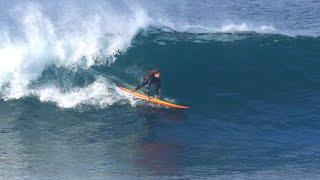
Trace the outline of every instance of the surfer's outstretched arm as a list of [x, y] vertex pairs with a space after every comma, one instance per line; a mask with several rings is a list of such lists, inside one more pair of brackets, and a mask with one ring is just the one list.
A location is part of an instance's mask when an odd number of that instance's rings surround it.
[[150, 77], [147, 77], [143, 78], [140, 84], [141, 85], [139, 85], [135, 88], [135, 92], [136, 91], [140, 89], [149, 83], [149, 81]]
[[141, 80], [140, 86], [139, 84], [135, 89], [135, 91], [139, 90], [140, 89], [146, 85], [148, 84], [148, 86], [150, 86], [150, 82], [152, 75], [149, 75], [145, 77]]
[[148, 82], [143, 82], [135, 88], [135, 92], [136, 91], [140, 89], [146, 85], [147, 83]]

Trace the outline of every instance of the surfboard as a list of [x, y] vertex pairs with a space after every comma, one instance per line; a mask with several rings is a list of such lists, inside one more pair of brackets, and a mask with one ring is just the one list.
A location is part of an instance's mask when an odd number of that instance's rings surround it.
[[187, 109], [190, 107], [174, 104], [173, 103], [158, 99], [151, 97], [148, 96], [139, 92], [128, 89], [123, 87], [119, 87], [122, 91], [126, 92], [135, 97], [151, 103], [166, 107], [170, 108], [181, 109]]

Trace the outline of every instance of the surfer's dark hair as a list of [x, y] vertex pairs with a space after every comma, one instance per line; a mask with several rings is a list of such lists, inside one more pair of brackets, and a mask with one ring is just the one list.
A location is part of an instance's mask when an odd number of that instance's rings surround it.
[[152, 74], [162, 73], [159, 71], [161, 70], [151, 70], [149, 74], [151, 75]]

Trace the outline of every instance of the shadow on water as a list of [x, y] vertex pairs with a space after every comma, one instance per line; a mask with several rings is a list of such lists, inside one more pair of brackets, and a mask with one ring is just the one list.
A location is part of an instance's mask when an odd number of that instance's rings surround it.
[[181, 123], [185, 121], [186, 121], [187, 117], [184, 111], [184, 110], [175, 109], [171, 109], [159, 107], [155, 107], [151, 106], [139, 105], [141, 106], [137, 106], [138, 111], [139, 115], [143, 116], [148, 120], [157, 119], [161, 119], [166, 120], [172, 122]]
[[140, 158], [137, 162], [136, 160], [137, 165], [142, 167], [146, 170], [152, 172], [152, 174], [160, 175], [177, 174], [177, 172], [179, 168], [179, 163], [181, 160], [181, 155], [183, 151], [183, 146], [178, 144], [170, 144], [159, 142], [144, 142], [146, 143], [139, 144], [136, 149]]
[[148, 128], [148, 133], [145, 137], [141, 142], [137, 144], [136, 150], [138, 154], [139, 159], [140, 160], [136, 161], [137, 165], [142, 167], [147, 170], [153, 173], [151, 174], [162, 175], [177, 174], [180, 166], [182, 159], [181, 155], [183, 154], [184, 148], [182, 144], [178, 142], [169, 140], [167, 138], [163, 138], [165, 132], [163, 128], [169, 128], [175, 125], [183, 123], [187, 120], [187, 116], [184, 111], [173, 109], [169, 109], [157, 107], [147, 106], [141, 105], [137, 106], [137, 110], [138, 114], [146, 119]]

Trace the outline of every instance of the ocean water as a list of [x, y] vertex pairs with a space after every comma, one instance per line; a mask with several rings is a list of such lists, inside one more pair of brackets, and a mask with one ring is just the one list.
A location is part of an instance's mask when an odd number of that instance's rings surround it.
[[[249, 1], [242, 0], [232, 1], [181, 0], [173, 1], [101, 1], [44, 1], [0, 0], [0, 179], [320, 179], [320, 173], [320, 84], [320, 2], [315, 0], [281, 0], [273, 2], [263, 0]], [[146, 73], [153, 68], [161, 69], [162, 73], [162, 97], [167, 100], [192, 107], [187, 110], [175, 110], [152, 106], [131, 97], [119, 90], [118, 86], [135, 87]]]

